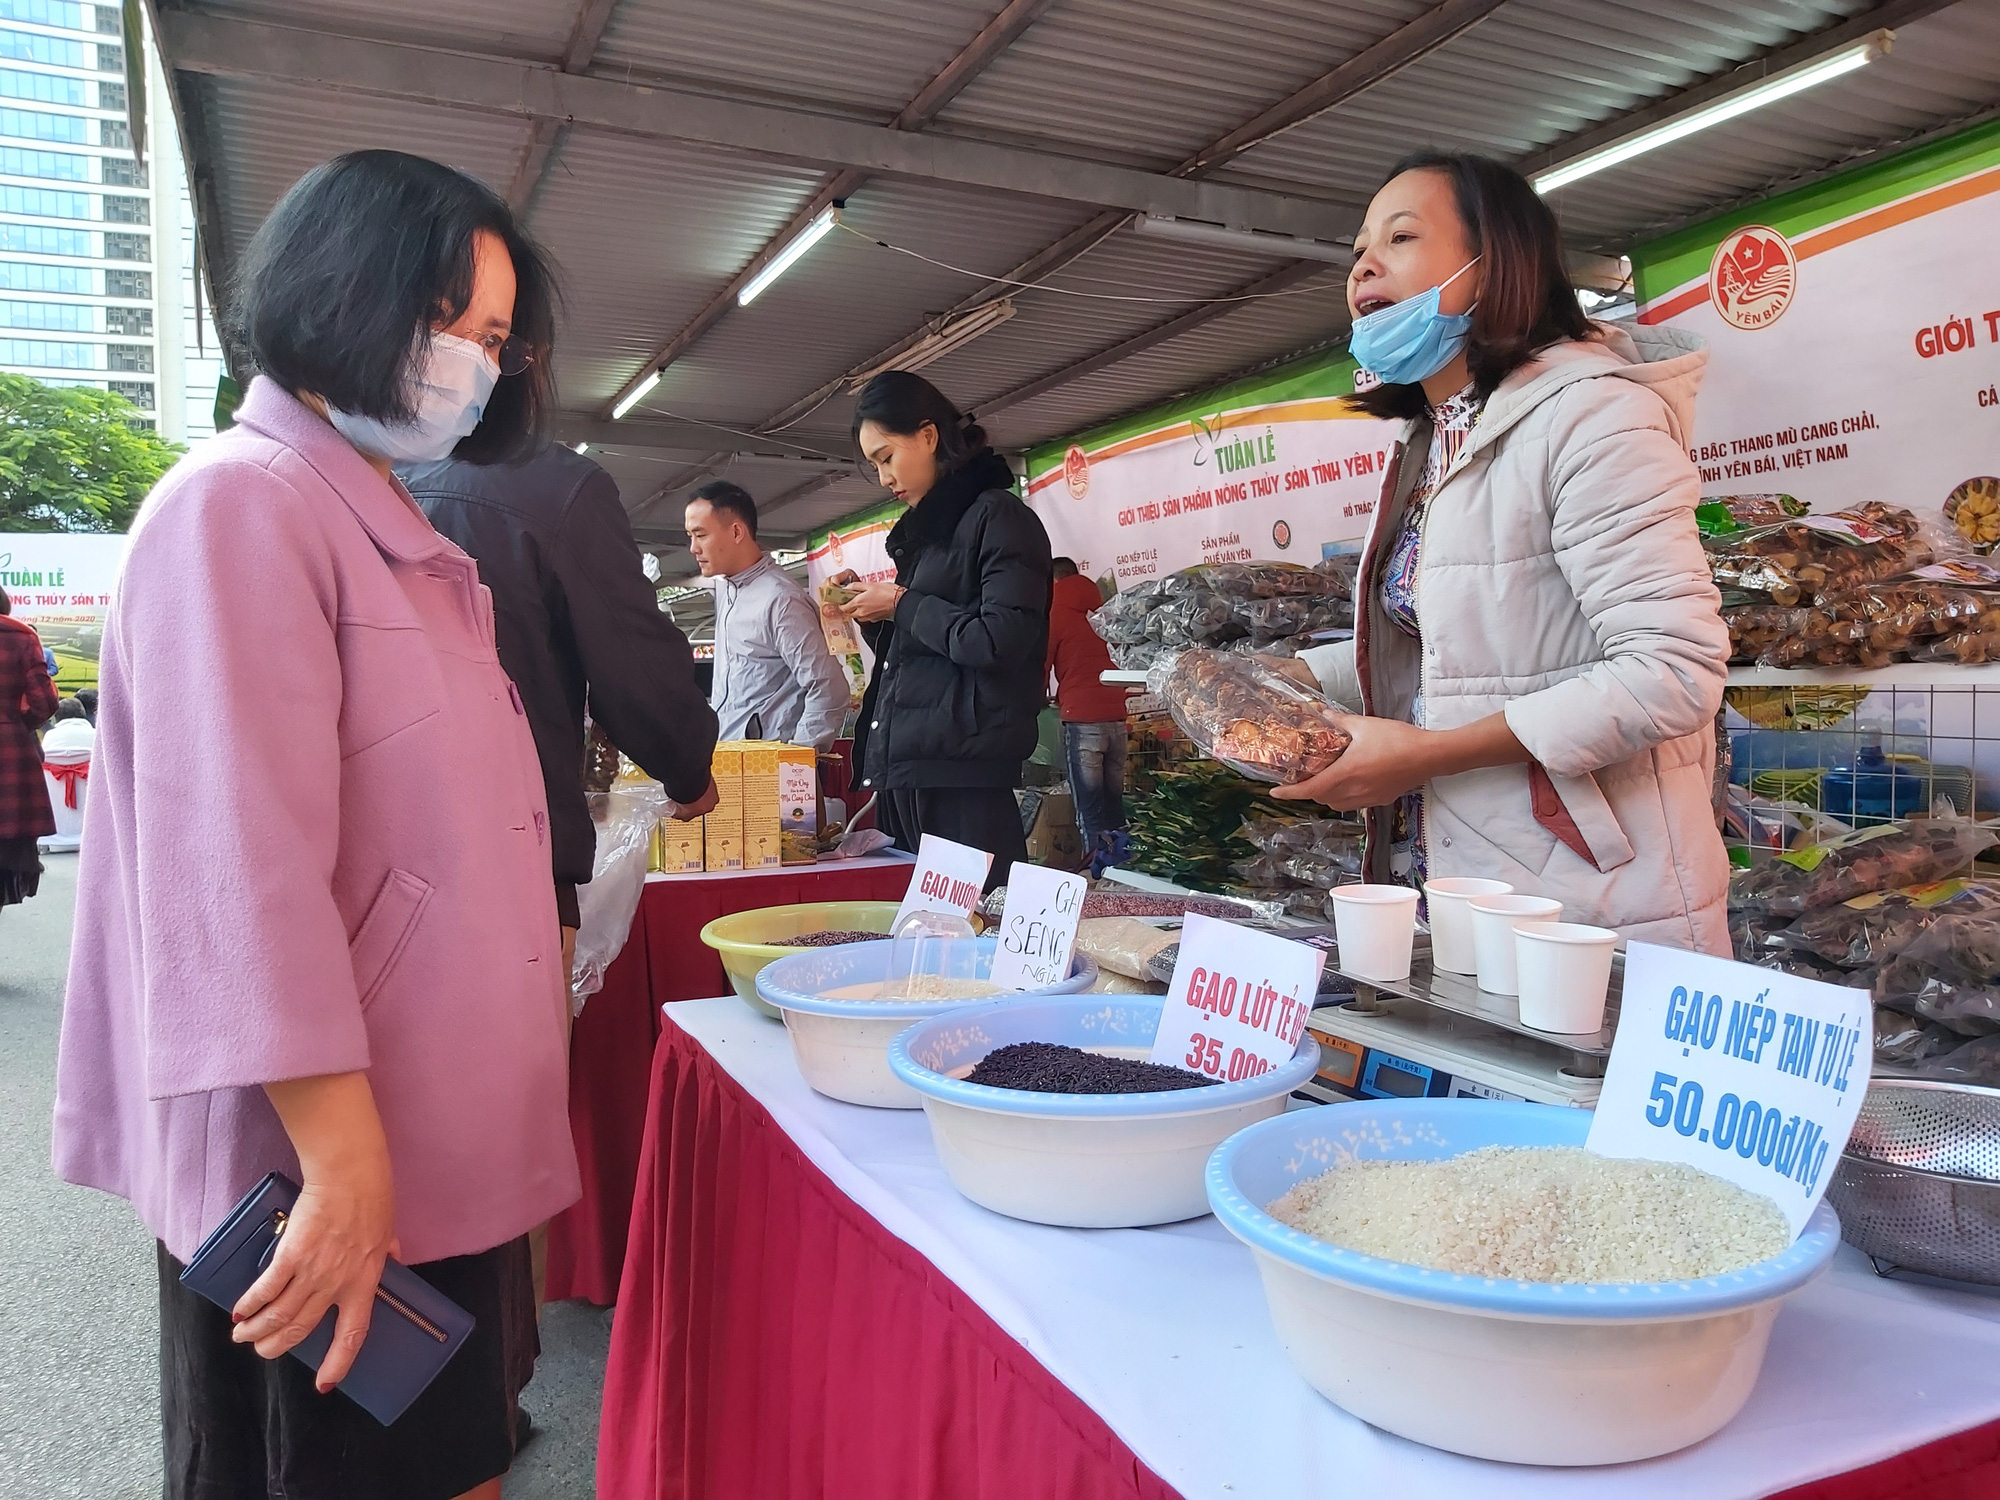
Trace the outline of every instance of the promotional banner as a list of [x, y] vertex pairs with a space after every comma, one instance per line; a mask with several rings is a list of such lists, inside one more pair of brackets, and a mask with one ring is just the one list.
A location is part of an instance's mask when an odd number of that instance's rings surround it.
[[1313, 359], [1140, 415], [1029, 454], [1027, 500], [1044, 522], [1056, 554], [1073, 557], [1082, 573], [1109, 589], [1204, 562], [1262, 559], [1295, 560], [1309, 565], [1337, 552], [1357, 550], [1368, 526], [1399, 424], [1350, 414], [1339, 399], [1352, 393], [1355, 362], [1340, 354]]
[[833, 585], [830, 580], [850, 570], [864, 581], [893, 579], [895, 569], [886, 552], [887, 534], [906, 509], [899, 503], [891, 502], [876, 509], [860, 513], [823, 532], [812, 534], [808, 544], [808, 589], [819, 608], [829, 650], [848, 675], [851, 706], [859, 708], [874, 661], [854, 624], [841, 614], [839, 606], [847, 601], [847, 592]]
[[1933, 519], [1942, 511], [1983, 551], [2000, 544], [2000, 282], [1992, 270], [2000, 232], [2000, 124], [1991, 124], [1688, 230], [1632, 253], [1641, 322], [1688, 329], [1706, 338], [1713, 353], [1700, 390], [1692, 449], [1707, 494], [1786, 492], [1822, 511], [1871, 500], [1900, 504]]
[[0, 532], [0, 584], [11, 598], [13, 616], [32, 626], [57, 659], [56, 685], [65, 696], [96, 685], [103, 629], [127, 538], [121, 534]]

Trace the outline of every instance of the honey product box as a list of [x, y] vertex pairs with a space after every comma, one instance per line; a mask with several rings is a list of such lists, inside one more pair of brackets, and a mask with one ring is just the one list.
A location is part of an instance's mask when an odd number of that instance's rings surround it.
[[778, 796], [780, 816], [780, 840], [784, 864], [812, 864], [817, 856], [817, 838], [821, 824], [816, 752], [810, 747], [784, 745], [778, 751]]
[[705, 868], [705, 844], [702, 820], [678, 821], [663, 819], [655, 831], [655, 861], [652, 867], [657, 872], [675, 874], [702, 872]]
[[782, 863], [779, 785], [780, 753], [786, 747], [774, 742], [745, 742], [742, 747], [743, 869], [775, 868]]
[[743, 752], [739, 746], [727, 745], [716, 748], [711, 769], [718, 789], [717, 806], [702, 819], [705, 869], [709, 871], [739, 870], [743, 868]]

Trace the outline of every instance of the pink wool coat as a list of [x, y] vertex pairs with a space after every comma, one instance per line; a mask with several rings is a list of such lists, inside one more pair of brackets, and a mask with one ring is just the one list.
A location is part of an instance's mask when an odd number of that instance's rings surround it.
[[263, 1083], [366, 1070], [390, 1143], [402, 1259], [414, 1263], [485, 1250], [518, 1236], [578, 1198], [578, 1175], [566, 1114], [565, 1002], [543, 788], [528, 725], [495, 653], [490, 599], [472, 563], [312, 411], [266, 379], [255, 381], [232, 429], [186, 456], [154, 490], [134, 527], [101, 652], [102, 695], [59, 1061], [54, 1154], [59, 1176], [122, 1196], [180, 1260], [268, 1170], [300, 1170]]

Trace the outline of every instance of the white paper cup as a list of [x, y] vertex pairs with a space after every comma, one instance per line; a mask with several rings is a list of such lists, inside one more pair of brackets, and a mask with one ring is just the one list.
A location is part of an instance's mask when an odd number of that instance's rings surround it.
[[1471, 976], [1477, 971], [1470, 906], [1471, 898], [1513, 894], [1513, 886], [1503, 881], [1473, 878], [1443, 878], [1425, 882], [1433, 967], [1435, 971]]
[[1574, 1035], [1595, 1034], [1603, 1025], [1609, 978], [1619, 934], [1610, 929], [1577, 923], [1516, 924], [1515, 942], [1521, 1024], [1543, 1031]]
[[1563, 904], [1551, 898], [1517, 894], [1472, 897], [1468, 904], [1472, 918], [1478, 988], [1494, 994], [1513, 995], [1518, 993], [1514, 930], [1518, 922], [1546, 925], [1560, 919]]
[[1410, 974], [1418, 892], [1413, 888], [1396, 885], [1359, 884], [1336, 887], [1331, 891], [1340, 970], [1348, 976], [1364, 980], [1393, 981]]

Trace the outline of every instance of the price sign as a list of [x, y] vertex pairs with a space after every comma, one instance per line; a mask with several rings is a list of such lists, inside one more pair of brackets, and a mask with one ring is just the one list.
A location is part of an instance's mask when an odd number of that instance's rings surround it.
[[1087, 882], [1082, 877], [1016, 861], [1009, 873], [1006, 900], [1001, 919], [996, 957], [990, 976], [993, 983], [1007, 989], [1039, 988], [1060, 982], [1068, 973]]
[[921, 838], [916, 870], [896, 913], [895, 926], [916, 911], [942, 911], [966, 917], [977, 905], [994, 855], [925, 833]]
[[1185, 919], [1175, 970], [1149, 1060], [1185, 1068], [1221, 1081], [1233, 1081], [1267, 1072], [1292, 1057], [1314, 1002], [1325, 954], [1309, 945], [1246, 929], [1220, 919], [1190, 914]]
[[1636, 943], [1629, 946], [1617, 1036], [1586, 1145], [1601, 1155], [1683, 1162], [1776, 1201], [1797, 1235], [1823, 1195], [1867, 1091], [1873, 1052], [1872, 1004], [1867, 990], [1833, 985], [1681, 950]]

